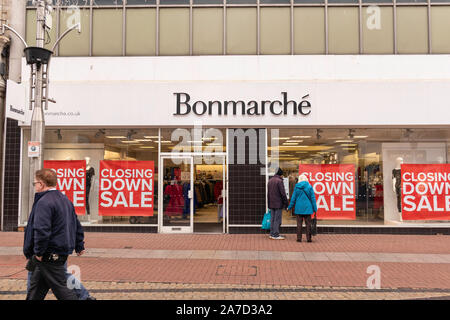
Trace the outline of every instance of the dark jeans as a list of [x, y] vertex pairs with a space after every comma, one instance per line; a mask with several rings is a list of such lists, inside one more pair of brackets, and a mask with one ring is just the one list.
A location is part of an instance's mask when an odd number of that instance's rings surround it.
[[311, 215], [306, 215], [298, 214], [297, 217], [297, 240], [301, 240], [302, 239], [303, 227], [303, 220], [305, 221], [306, 229], [306, 236], [308, 241], [311, 240]]
[[271, 209], [271, 218], [270, 231], [270, 235], [274, 237], [278, 237], [280, 235], [279, 233], [279, 229], [282, 222], [282, 210], [284, 209]]
[[[66, 277], [67, 281], [72, 284], [73, 290], [77, 296], [79, 300], [86, 300], [90, 295], [88, 291], [79, 280], [73, 274], [68, 272], [67, 269], [67, 260], [64, 265]], [[31, 278], [33, 273], [33, 272], [28, 271], [27, 284], [27, 291], [31, 290], [30, 289]]]
[[26, 299], [29, 300], [43, 300], [50, 288], [58, 300], [78, 300], [78, 299], [74, 292], [68, 288], [67, 284], [66, 269], [64, 265], [66, 261], [56, 262], [41, 262], [37, 261], [37, 265], [31, 277], [30, 284], [30, 289], [28, 292]]

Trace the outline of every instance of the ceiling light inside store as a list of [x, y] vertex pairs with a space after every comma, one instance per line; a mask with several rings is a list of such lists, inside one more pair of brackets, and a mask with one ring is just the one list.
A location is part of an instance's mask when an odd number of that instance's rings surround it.
[[159, 136], [144, 136], [144, 138], [149, 139], [159, 139]]
[[355, 129], [349, 129], [348, 138], [353, 139], [354, 137], [354, 135]]
[[161, 141], [161, 143], [166, 143], [170, 144], [173, 142], [171, 141]]
[[339, 143], [349, 143], [354, 141], [352, 140], [337, 140], [334, 142]]
[[57, 134], [57, 138], [58, 140], [62, 140], [61, 129], [58, 129], [54, 132]]
[[120, 142], [124, 143], [135, 144], [139, 143], [139, 141], [133, 140], [124, 140]]
[[286, 142], [290, 143], [291, 142], [297, 142], [295, 143], [303, 142], [303, 140], [287, 140]]
[[297, 145], [298, 143], [297, 142], [295, 143], [289, 142], [291, 143], [286, 142], [282, 144], [285, 145]]
[[367, 135], [363, 135], [361, 136], [355, 136], [353, 137], [357, 139], [368, 138], [368, 136]]
[[311, 136], [292, 136], [292, 138], [298, 138], [305, 139], [313, 137]]
[[323, 137], [319, 134], [323, 132], [323, 130], [319, 129], [317, 129], [316, 132], [316, 136], [317, 140], [319, 140]]
[[151, 149], [156, 147], [150, 146], [141, 146], [140, 149]]
[[106, 138], [115, 139], [124, 139], [127, 137], [123, 136], [106, 136]]
[[152, 142], [152, 140], [150, 139], [135, 139], [135, 141], [142, 142]]
[[357, 144], [340, 144], [341, 146], [346, 147], [352, 147], [356, 148]]
[[287, 140], [291, 138], [289, 137], [275, 137], [271, 139], [275, 140]]

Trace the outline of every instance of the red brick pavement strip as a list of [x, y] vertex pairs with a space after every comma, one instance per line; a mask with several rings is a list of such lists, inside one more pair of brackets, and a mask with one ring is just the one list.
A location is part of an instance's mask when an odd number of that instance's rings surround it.
[[[292, 252], [296, 251], [309, 252], [357, 252], [398, 253], [441, 253], [446, 254], [450, 253], [450, 236], [438, 235], [359, 235], [339, 234], [335, 235], [321, 234], [314, 238], [313, 243], [296, 243], [294, 234], [288, 234], [286, 240], [282, 241], [269, 240], [266, 235], [258, 234], [245, 235], [241, 234], [216, 234], [212, 235], [202, 234], [180, 234], [176, 235], [137, 233], [94, 233], [88, 232], [85, 234], [86, 240], [86, 248], [122, 248], [129, 247], [135, 249], [162, 250], [242, 250]], [[0, 246], [8, 246], [19, 247], [23, 245], [23, 232], [0, 232]]]
[[[229, 284], [262, 285], [311, 286], [342, 287], [365, 287], [367, 279], [370, 275], [366, 273], [367, 267], [374, 264], [381, 268], [381, 288], [403, 288], [450, 289], [450, 264], [390, 263], [350, 262], [312, 262], [290, 261], [232, 260], [197, 260], [175, 259], [136, 259], [114, 258], [95, 258], [71, 257], [68, 264], [80, 266], [82, 280], [86, 281], [137, 282], [145, 282], [199, 284]], [[26, 272], [23, 268], [26, 259], [18, 256], [2, 256], [0, 262], [0, 278], [19, 279], [26, 279]]]

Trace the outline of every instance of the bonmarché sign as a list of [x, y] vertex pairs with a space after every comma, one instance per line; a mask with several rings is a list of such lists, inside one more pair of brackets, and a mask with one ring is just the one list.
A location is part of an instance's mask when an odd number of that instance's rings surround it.
[[303, 96], [301, 101], [289, 100], [287, 92], [281, 92], [281, 99], [269, 100], [222, 100], [214, 100], [204, 101], [200, 100], [194, 101], [188, 93], [180, 92], [175, 92], [176, 100], [176, 112], [172, 115], [179, 116], [188, 115], [192, 113], [199, 116], [208, 115], [213, 115], [226, 116], [230, 115], [255, 116], [264, 116], [265, 114], [280, 115], [294, 115], [307, 116], [311, 113], [312, 105], [308, 100], [309, 94]]

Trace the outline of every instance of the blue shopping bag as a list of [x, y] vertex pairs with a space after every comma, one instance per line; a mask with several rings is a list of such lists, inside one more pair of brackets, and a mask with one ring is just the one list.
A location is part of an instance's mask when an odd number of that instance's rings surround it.
[[264, 215], [262, 222], [261, 228], [265, 230], [270, 230], [271, 214], [270, 210], [269, 209]]

